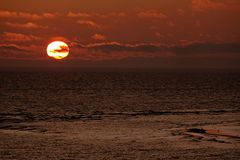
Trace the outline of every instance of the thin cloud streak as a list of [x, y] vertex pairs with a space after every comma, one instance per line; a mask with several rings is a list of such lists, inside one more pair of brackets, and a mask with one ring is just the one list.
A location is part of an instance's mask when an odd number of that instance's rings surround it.
[[8, 32], [4, 32], [1, 36], [1, 39], [5, 41], [13, 42], [17, 42], [30, 41], [36, 41], [41, 40], [41, 38], [36, 36], [32, 35], [17, 33]]
[[137, 16], [140, 18], [148, 18], [163, 19], [167, 19], [167, 15], [165, 15], [165, 14], [160, 12], [156, 10], [146, 10], [148, 11], [144, 11], [137, 13]]
[[28, 57], [28, 55], [30, 51], [19, 46], [20, 45], [10, 44], [0, 44], [0, 52], [1, 50], [0, 55], [1, 55], [0, 57], [3, 58], [3, 57], [8, 58], [19, 58]]
[[4, 10], [0, 10], [0, 17], [3, 18], [22, 18], [26, 19], [37, 20], [47, 18], [47, 19], [56, 18], [57, 14], [55, 13], [48, 13], [38, 14], [34, 13], [22, 12], [17, 12]]
[[201, 11], [199, 12], [208, 11], [238, 11], [239, 13], [240, 9], [240, 4], [239, 0], [234, 0], [222, 2], [218, 1], [208, 0], [192, 0], [192, 7], [194, 11]]
[[89, 26], [95, 28], [100, 28], [102, 27], [95, 22], [90, 20], [79, 20], [78, 19], [77, 24]]
[[89, 18], [103, 18], [101, 19], [109, 18], [124, 17], [127, 15], [125, 12], [116, 12], [104, 13], [100, 13], [94, 12], [96, 13], [84, 12], [75, 12], [69, 11], [71, 12], [68, 12], [66, 16], [70, 18], [86, 18], [84, 19]]
[[76, 13], [72, 12], [69, 12], [67, 15], [67, 17], [74, 18], [88, 18], [92, 17], [92, 15], [88, 13], [80, 12]]
[[44, 29], [49, 28], [47, 26], [43, 26], [35, 23], [30, 22], [24, 23], [18, 23], [6, 22], [6, 25], [10, 27], [17, 28], [31, 29], [35, 29], [39, 28]]
[[102, 34], [94, 34], [91, 38], [95, 40], [106, 40], [106, 36]]

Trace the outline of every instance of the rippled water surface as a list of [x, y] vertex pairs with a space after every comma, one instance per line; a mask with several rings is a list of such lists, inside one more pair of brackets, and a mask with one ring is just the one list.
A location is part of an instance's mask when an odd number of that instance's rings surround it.
[[156, 112], [164, 110], [193, 110], [198, 109], [217, 110], [230, 109], [232, 110], [239, 109], [240, 103], [240, 74], [235, 72], [214, 72], [209, 72], [91, 72], [85, 73], [81, 72], [69, 73], [65, 72], [61, 73], [55, 72], [30, 73], [16, 72], [4, 72], [0, 73], [0, 110], [1, 114], [12, 113], [30, 113], [33, 115], [40, 115], [44, 116], [61, 115], [102, 113], [125, 112], [152, 111]]

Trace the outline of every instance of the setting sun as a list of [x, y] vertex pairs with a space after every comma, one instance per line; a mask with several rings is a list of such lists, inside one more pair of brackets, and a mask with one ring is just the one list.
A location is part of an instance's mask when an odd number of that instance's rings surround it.
[[47, 52], [48, 56], [56, 59], [62, 59], [68, 56], [69, 52], [69, 48], [67, 44], [65, 42], [59, 41], [56, 41], [52, 42], [48, 45], [47, 50]]

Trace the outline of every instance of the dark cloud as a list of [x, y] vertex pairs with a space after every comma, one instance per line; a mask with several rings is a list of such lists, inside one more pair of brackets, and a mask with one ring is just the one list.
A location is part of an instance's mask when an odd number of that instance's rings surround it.
[[20, 57], [24, 57], [31, 51], [29, 51], [18, 46], [13, 44], [0, 44], [0, 57], [13, 57], [15, 58]]
[[154, 44], [138, 44], [134, 45], [128, 44], [123, 44], [115, 42], [110, 42], [106, 43], [100, 43], [85, 45], [81, 44], [77, 44], [78, 47], [95, 51], [106, 52], [104, 53], [119, 52], [137, 52], [154, 53], [169, 52], [173, 53], [177, 55], [183, 55], [190, 54], [194, 55], [196, 54], [217, 53], [240, 53], [240, 44], [238, 43], [217, 43], [219, 44], [211, 43], [194, 43], [186, 45], [177, 45], [173, 46]]
[[100, 51], [108, 53], [115, 52], [125, 52], [123, 51], [130, 52], [159, 52], [161, 49], [161, 51], [165, 48], [163, 47], [152, 44], [139, 44], [135, 45], [127, 44], [123, 44], [116, 42], [108, 42], [106, 43], [98, 43], [86, 45], [81, 44], [77, 44], [78, 47], [92, 50], [96, 51]]
[[203, 53], [207, 54], [210, 53], [240, 53], [240, 44], [236, 43], [224, 43], [220, 44], [208, 43], [193, 43], [195, 44], [191, 44], [184, 46], [176, 46], [171, 48], [171, 51], [177, 54], [196, 54]]
[[60, 49], [56, 49], [52, 52], [69, 52], [69, 48], [66, 46], [60, 46]]
[[27, 50], [23, 49], [22, 49], [16, 45], [13, 45], [9, 44], [11, 45], [4, 44], [2, 45], [0, 45], [1, 52], [2, 51], [14, 51], [23, 52], [27, 52]]

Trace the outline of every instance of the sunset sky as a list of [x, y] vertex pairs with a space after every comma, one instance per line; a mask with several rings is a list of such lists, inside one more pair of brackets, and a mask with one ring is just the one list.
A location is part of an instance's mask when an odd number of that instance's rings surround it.
[[[240, 0], [20, 0], [0, 0], [0, 68], [23, 67], [76, 67], [98, 67], [169, 68], [240, 68]], [[68, 44], [70, 48], [70, 54], [66, 59], [58, 61], [50, 59], [47, 55], [46, 50], [47, 45], [54, 40], [62, 40]]]

